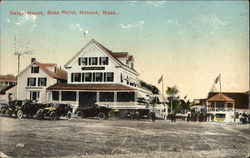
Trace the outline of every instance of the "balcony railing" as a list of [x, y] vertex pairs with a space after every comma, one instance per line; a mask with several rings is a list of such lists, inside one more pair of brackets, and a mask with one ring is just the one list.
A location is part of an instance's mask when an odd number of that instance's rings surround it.
[[233, 108], [223, 108], [225, 107], [215, 108], [210, 107], [206, 109], [208, 110], [206, 111], [219, 111], [223, 112], [232, 111], [235, 109]]

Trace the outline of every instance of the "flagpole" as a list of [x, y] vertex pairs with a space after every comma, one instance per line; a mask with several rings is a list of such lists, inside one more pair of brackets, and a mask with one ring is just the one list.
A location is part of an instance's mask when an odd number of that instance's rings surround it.
[[164, 92], [163, 91], [163, 75], [162, 78], [162, 97]]
[[220, 93], [221, 91], [221, 73], [220, 75]]

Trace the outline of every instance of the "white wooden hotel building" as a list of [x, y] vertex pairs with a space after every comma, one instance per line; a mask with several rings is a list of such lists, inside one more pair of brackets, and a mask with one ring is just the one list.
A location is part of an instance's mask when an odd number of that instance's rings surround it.
[[145, 105], [142, 106], [137, 103], [137, 97], [146, 98], [153, 94], [147, 90], [140, 87], [138, 78], [139, 74], [134, 68], [134, 58], [126, 52], [113, 52], [102, 45], [93, 39], [85, 46], [74, 56], [64, 65], [68, 74], [68, 79], [67, 83], [63, 84], [56, 84], [51, 86], [47, 88], [48, 92], [49, 99], [53, 102], [61, 102], [68, 103], [79, 106], [79, 108], [83, 107], [82, 108], [90, 106], [96, 103], [100, 105], [108, 106], [112, 108], [119, 109], [140, 109], [145, 108]]

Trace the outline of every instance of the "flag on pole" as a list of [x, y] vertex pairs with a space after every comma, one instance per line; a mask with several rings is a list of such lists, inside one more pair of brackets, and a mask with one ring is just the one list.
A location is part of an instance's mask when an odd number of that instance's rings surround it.
[[218, 82], [221, 78], [221, 74], [219, 74], [219, 76], [215, 79], [214, 84], [217, 84]]
[[216, 89], [215, 85], [214, 83], [210, 91], [211, 92], [218, 92], [217, 87]]
[[163, 76], [163, 74], [158, 81], [158, 85], [159, 84], [162, 82]]

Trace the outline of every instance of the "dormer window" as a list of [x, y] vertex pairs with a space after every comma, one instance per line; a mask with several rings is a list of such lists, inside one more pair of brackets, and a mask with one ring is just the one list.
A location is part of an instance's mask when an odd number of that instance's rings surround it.
[[32, 66], [31, 69], [31, 73], [39, 73], [39, 67], [37, 66]]
[[96, 57], [90, 57], [89, 59], [90, 63], [89, 61], [90, 65], [97, 65], [98, 63], [98, 58]]
[[99, 60], [99, 65], [108, 65], [108, 57], [100, 57]]

